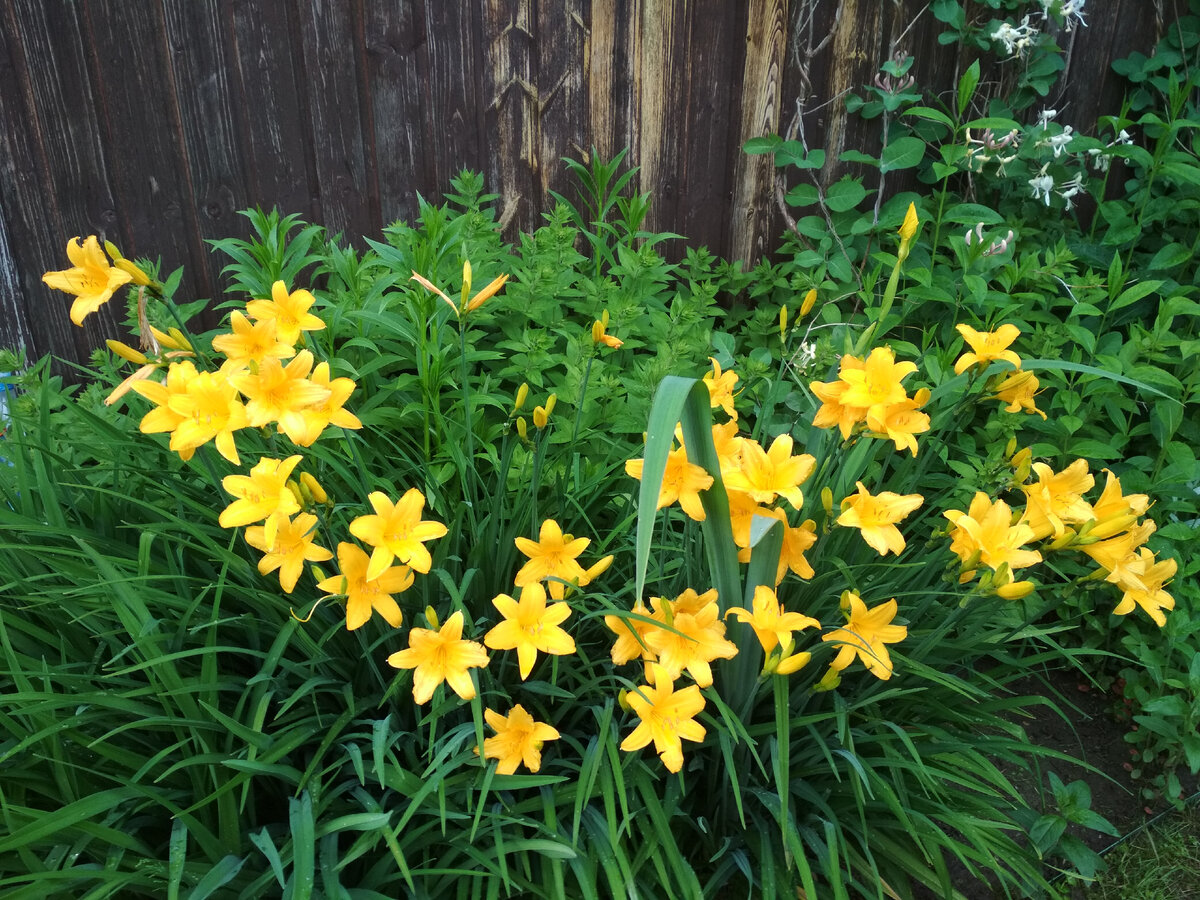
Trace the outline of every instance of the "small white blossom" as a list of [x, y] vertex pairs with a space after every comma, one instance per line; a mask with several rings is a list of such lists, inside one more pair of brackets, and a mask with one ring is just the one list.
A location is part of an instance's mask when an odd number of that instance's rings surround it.
[[1121, 129], [1117, 138], [1115, 144], [1126, 145], [1130, 145], [1134, 142], [1131, 136], [1125, 129]]
[[1063, 151], [1073, 138], [1073, 130], [1072, 126], [1066, 126], [1061, 134], [1051, 136], [1039, 142], [1039, 146], [1049, 145], [1052, 148], [1054, 157], [1059, 158]]
[[1019, 26], [1014, 26], [1006, 22], [1001, 24], [990, 36], [992, 40], [1001, 42], [1004, 46], [1005, 52], [1011, 56], [1023, 54], [1033, 43], [1040, 30], [1029, 24], [1030, 16], [1026, 15]]
[[1048, 207], [1050, 203], [1051, 194], [1054, 188], [1054, 180], [1052, 176], [1048, 175], [1043, 173], [1028, 180], [1030, 186], [1032, 191], [1031, 196], [1035, 199], [1042, 199]]
[[1038, 116], [1037, 120], [1039, 127], [1045, 129], [1051, 121], [1053, 121], [1057, 116], [1059, 112], [1055, 109], [1043, 109], [1041, 113]]
[[1057, 192], [1064, 200], [1066, 204], [1066, 209], [1069, 210], [1073, 208], [1072, 198], [1079, 194], [1084, 192], [1082, 180], [1082, 173], [1076, 173], [1073, 179], [1061, 185]]

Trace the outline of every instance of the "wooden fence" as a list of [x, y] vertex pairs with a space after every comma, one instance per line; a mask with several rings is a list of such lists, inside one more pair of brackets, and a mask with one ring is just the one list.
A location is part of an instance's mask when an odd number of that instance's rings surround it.
[[[728, 258], [752, 261], [768, 250], [781, 226], [770, 159], [742, 154], [747, 138], [799, 126], [810, 145], [837, 149], [878, 146], [871, 125], [845, 113], [840, 96], [870, 79], [895, 50], [914, 55], [917, 83], [936, 93], [950, 89], [965, 61], [935, 39], [942, 26], [919, 0], [266, 0], [0, 0], [0, 346], [79, 360], [120, 330], [112, 303], [77, 330], [67, 321], [68, 298], [41, 285], [42, 272], [66, 267], [64, 245], [71, 236], [96, 233], [115, 241], [128, 256], [160, 256], [168, 268], [187, 267], [182, 297], [211, 296], [220, 291], [219, 265], [204, 241], [246, 231], [235, 211], [250, 205], [277, 206], [355, 238], [414, 212], [416, 194], [437, 198], [464, 166], [484, 173], [510, 234], [536, 225], [552, 191], [567, 187], [561, 157], [629, 150], [642, 189], [653, 194], [651, 227], [678, 232]], [[1117, 110], [1124, 87], [1108, 66], [1112, 59], [1150, 49], [1187, 0], [1098, 0], [1087, 6], [1088, 26], [1064, 36], [1068, 67], [1061, 91], [1046, 99], [1080, 130], [1090, 131], [1098, 113]], [[990, 59], [984, 83], [1020, 64]]]

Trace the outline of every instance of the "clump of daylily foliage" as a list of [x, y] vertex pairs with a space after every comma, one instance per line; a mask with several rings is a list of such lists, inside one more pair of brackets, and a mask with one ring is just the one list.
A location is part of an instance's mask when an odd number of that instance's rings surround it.
[[[686, 893], [693, 877], [730, 879], [722, 853], [775, 854], [770, 875], [745, 874], [764, 891], [886, 879], [945, 884], [941, 853], [959, 854], [1017, 884], [1039, 877], [1004, 832], [1003, 803], [970, 793], [1007, 784], [979, 749], [944, 758], [947, 728], [970, 735], [985, 689], [972, 673], [1036, 636], [1063, 580], [1111, 585], [1096, 614], [1142, 611], [1161, 626], [1174, 601], [1166, 589], [1177, 565], [1145, 547], [1155, 529], [1146, 495], [1125, 495], [1112, 471], [1097, 496], [1092, 463], [1080, 458], [1057, 471], [1016, 439], [1022, 415], [1039, 414], [1036, 364], [1019, 355], [1021, 331], [1012, 323], [960, 323], [963, 346], [936, 378], [886, 340], [887, 310], [846, 345], [826, 380], [807, 378], [793, 362], [805, 318], [828, 310], [812, 289], [780, 313], [778, 380], [806, 399], [787, 430], [765, 433], [770, 404], [716, 357], [701, 378], [667, 378], [648, 414], [644, 451], [635, 440], [616, 444], [617, 470], [582, 489], [592, 449], [615, 437], [579, 425], [590, 404], [586, 374], [571, 405], [564, 385], [524, 418], [531, 387], [498, 372], [482, 348], [495, 346], [480, 320], [505, 305], [505, 273], [474, 294], [472, 264], [463, 258], [459, 302], [437, 286], [436, 270], [392, 281], [377, 310], [340, 311], [300, 277], [267, 282], [212, 335], [188, 335], [184, 321], [153, 320], [174, 308], [160, 281], [92, 238], [67, 245], [74, 268], [46, 275], [47, 285], [75, 294], [76, 324], [124, 287], [134, 287], [141, 350], [112, 340], [109, 348], [136, 367], [106, 400], [125, 403], [146, 436], [162, 435], [181, 463], [225, 492], [211, 518], [240, 536], [308, 629], [335, 617], [346, 632], [376, 632], [358, 665], [385, 672], [391, 686], [381, 703], [429, 741], [403, 752], [443, 761], [463, 741], [452, 767], [475, 767], [469, 783], [486, 797], [492, 777], [537, 773], [549, 807], [574, 810], [574, 848], [605, 837], [615, 847], [636, 813], [595, 793], [599, 771], [637, 782], [640, 809], [669, 802], [694, 825], [702, 854], [680, 838], [664, 882]], [[1012, 436], [989, 490], [966, 490], [947, 461], [947, 434], [980, 416], [1001, 417]], [[370, 359], [369, 324], [404, 320], [417, 375], [399, 365], [380, 381]], [[573, 337], [587, 358], [638, 359], [633, 331], [617, 332], [605, 308]], [[444, 429], [444, 462], [396, 466], [389, 441], [435, 441]], [[890, 307], [919, 225], [911, 205], [902, 222], [885, 307]], [[393, 416], [406, 381], [438, 364], [442, 380]], [[933, 800], [940, 766], [969, 771], [963, 798]], [[497, 804], [537, 833], [516, 780]], [[994, 831], [938, 809], [956, 803], [1000, 817]], [[604, 870], [611, 888], [638, 883], [631, 866]], [[652, 744], [663, 769], [647, 774], [638, 752]], [[856, 832], [844, 806], [870, 811]], [[480, 801], [465, 801], [466, 818], [485, 814]], [[916, 774], [896, 775], [905, 756]], [[889, 745], [872, 764], [871, 745]], [[393, 693], [411, 686], [412, 704]]]

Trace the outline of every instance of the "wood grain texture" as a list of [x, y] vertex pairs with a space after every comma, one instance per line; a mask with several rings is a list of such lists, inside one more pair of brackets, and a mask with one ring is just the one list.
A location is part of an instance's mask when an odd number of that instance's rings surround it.
[[486, 0], [484, 12], [484, 34], [488, 35], [485, 66], [482, 79], [483, 95], [488, 98], [485, 113], [486, 129], [495, 152], [489, 153], [489, 187], [500, 194], [500, 221], [524, 231], [533, 223], [538, 195], [534, 185], [537, 163], [540, 102], [534, 48], [537, 39], [533, 0]]
[[[751, 138], [778, 132], [781, 112], [784, 57], [788, 17], [787, 0], [751, 0], [745, 34], [747, 48], [743, 70], [738, 133], [738, 147]], [[766, 251], [773, 234], [775, 215], [772, 193], [774, 178], [773, 163], [770, 157], [740, 154], [737, 159], [730, 216], [729, 258], [751, 265]]]
[[331, 233], [341, 232], [352, 243], [361, 243], [361, 237], [378, 229], [379, 207], [373, 179], [364, 150], [362, 110], [370, 105], [361, 102], [358, 79], [362, 43], [355, 15], [356, 5], [342, 0], [308, 0], [297, 5], [300, 40], [298, 74], [304, 80], [306, 105], [302, 112], [303, 141], [313, 149], [318, 203], [317, 217]]
[[400, 219], [412, 220], [417, 210], [416, 194], [418, 190], [428, 194], [436, 179], [431, 145], [426, 136], [433, 128], [428, 105], [428, 60], [424, 38], [423, 6], [419, 4], [366, 2], [363, 7], [370, 127], [366, 140], [376, 170], [381, 224], [389, 224]]
[[[236, 70], [231, 55], [231, 21], [218, 0], [196, 0], [186, 3], [165, 3], [163, 9], [169, 85], [175, 100], [180, 140], [184, 154], [186, 185], [195, 213], [196, 226], [201, 239], [208, 240], [224, 237], [240, 226], [235, 212], [254, 203], [248, 181], [248, 165], [242, 154], [246, 143], [235, 107], [233, 78]], [[204, 267], [194, 274], [199, 295], [212, 297], [217, 290], [222, 259], [206, 252]], [[209, 310], [204, 318], [206, 325], [216, 325], [216, 310]], [[146, 247], [145, 252], [157, 256], [155, 247]]]
[[[0, 14], [0, 340], [24, 340], [33, 356], [48, 352], [81, 361], [107, 337], [119, 335], [120, 310], [112, 303], [76, 330], [65, 317], [71, 300], [42, 286], [41, 273], [66, 266], [64, 247], [70, 236], [94, 233], [116, 240], [127, 253], [162, 257], [165, 267], [187, 266], [185, 295], [219, 293], [221, 260], [208, 252], [204, 240], [247, 231], [234, 209], [249, 205], [276, 206], [357, 238], [417, 212], [417, 192], [435, 202], [462, 168], [482, 171], [507, 226], [506, 238], [538, 225], [552, 190], [576, 196], [559, 159], [630, 151], [627, 163], [642, 166], [637, 188], [652, 194], [651, 228], [678, 232], [749, 265], [770, 250], [781, 227], [770, 160], [746, 157], [740, 149], [747, 138], [789, 128], [813, 147], [829, 148], [826, 182], [848, 171], [835, 159], [840, 149], [880, 150], [880, 122], [845, 114], [843, 94], [870, 81], [893, 50], [914, 54], [913, 72], [929, 97], [946, 96], [976, 51], [937, 43], [941, 28], [924, 0], [578, 0], [185, 0], [6, 0]], [[1148, 50], [1188, 5], [1182, 0], [1115, 0], [1088, 10], [1088, 26], [1060, 36], [1069, 69], [1062, 89], [1046, 98], [1063, 123], [1091, 133], [1097, 114], [1117, 110], [1124, 84], [1109, 71], [1110, 59]], [[979, 96], [986, 99], [1014, 77], [1014, 64], [986, 52]], [[910, 171], [887, 176], [885, 195], [915, 186]], [[683, 243], [664, 246], [669, 255], [683, 256]]]

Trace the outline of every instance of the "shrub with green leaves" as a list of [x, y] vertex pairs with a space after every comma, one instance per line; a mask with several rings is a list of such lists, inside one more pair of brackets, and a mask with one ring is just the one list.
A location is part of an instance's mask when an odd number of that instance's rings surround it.
[[83, 391], [64, 387], [42, 362], [25, 375], [0, 466], [1, 582], [11, 599], [0, 608], [6, 698], [0, 882], [10, 893], [177, 896], [727, 896], [909, 896], [919, 884], [948, 894], [952, 861], [1018, 897], [1046, 888], [1024, 802], [1006, 772], [1035, 756], [1013, 714], [1040, 700], [1004, 690], [1032, 664], [1067, 660], [1055, 612], [1072, 599], [1062, 587], [1077, 575], [1098, 586], [1089, 615], [1119, 629], [1131, 614], [1164, 617], [1175, 560], [1147, 555], [1147, 499], [1095, 481], [1086, 459], [1050, 467], [1016, 439], [1040, 406], [1025, 330], [1006, 322], [908, 340], [906, 297], [913, 285], [954, 277], [929, 252], [914, 209], [875, 236], [856, 311], [829, 292], [825, 274], [770, 306], [770, 339], [755, 320], [714, 331], [720, 287], [756, 283], [699, 251], [672, 265], [641, 230], [647, 198], [626, 195], [618, 164], [573, 165], [585, 195], [578, 208], [563, 200], [518, 248], [505, 246], [477, 176], [460, 176], [447, 206], [428, 205], [358, 253], [291, 217], [251, 212], [252, 238], [217, 242], [230, 261], [229, 318], [209, 334], [188, 330], [196, 306], [175, 299], [177, 279], [93, 250], [47, 282], [75, 289], [85, 308], [126, 290], [140, 351], [113, 340]]

